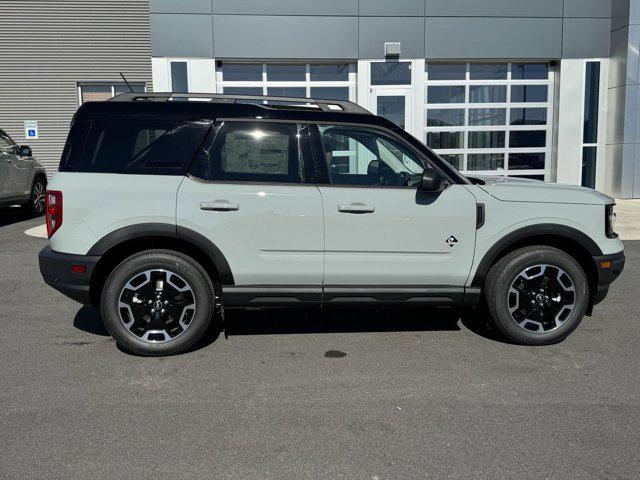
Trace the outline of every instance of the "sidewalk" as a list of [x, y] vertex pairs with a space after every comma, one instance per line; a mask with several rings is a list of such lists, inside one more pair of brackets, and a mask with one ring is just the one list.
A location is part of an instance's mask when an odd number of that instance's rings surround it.
[[640, 199], [631, 199], [629, 200], [616, 200], [616, 204], [615, 211], [617, 216], [615, 226], [615, 230], [619, 235], [622, 240], [640, 240]]

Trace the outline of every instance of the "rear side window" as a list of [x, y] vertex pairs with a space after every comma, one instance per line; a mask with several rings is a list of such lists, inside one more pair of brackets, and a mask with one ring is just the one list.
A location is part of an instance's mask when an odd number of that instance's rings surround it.
[[201, 120], [183, 122], [156, 120], [105, 120], [92, 121], [77, 171], [82, 172], [166, 175], [183, 175], [211, 125], [211, 121]]
[[195, 176], [206, 180], [272, 183], [303, 183], [305, 175], [303, 171], [299, 129], [298, 125], [284, 123], [280, 124], [268, 122], [226, 122], [218, 130], [210, 145], [204, 145], [194, 163], [191, 173]]

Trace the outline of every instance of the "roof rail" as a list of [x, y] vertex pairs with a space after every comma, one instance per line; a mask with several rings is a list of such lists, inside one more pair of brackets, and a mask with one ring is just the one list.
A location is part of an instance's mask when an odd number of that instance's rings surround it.
[[350, 101], [325, 99], [317, 99], [297, 97], [251, 95], [233, 95], [202, 93], [194, 93], [132, 92], [117, 95], [108, 100], [117, 102], [140, 101], [162, 102], [167, 101], [198, 101], [218, 103], [250, 103], [262, 108], [297, 109], [319, 109], [326, 112], [336, 112], [372, 114], [362, 107]]

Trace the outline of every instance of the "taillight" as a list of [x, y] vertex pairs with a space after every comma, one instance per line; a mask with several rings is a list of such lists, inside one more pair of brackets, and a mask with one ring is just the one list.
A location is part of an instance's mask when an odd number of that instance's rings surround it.
[[46, 198], [46, 223], [48, 238], [51, 238], [61, 225], [63, 220], [63, 206], [62, 191], [47, 191]]

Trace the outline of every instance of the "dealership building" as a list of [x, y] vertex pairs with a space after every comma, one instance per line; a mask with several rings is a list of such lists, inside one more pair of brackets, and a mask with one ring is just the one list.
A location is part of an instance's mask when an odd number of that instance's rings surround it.
[[[38, 138], [29, 142], [51, 170], [55, 169], [72, 113], [83, 101], [103, 99], [126, 89], [118, 73], [122, 71], [136, 90], [294, 96], [351, 100], [405, 128], [462, 172], [523, 177], [588, 186], [621, 198], [640, 197], [640, 147], [639, 92], [640, 0], [171, 0], [82, 2], [78, 0], [20, 2], [10, 0], [0, 3], [0, 50], [9, 49], [9, 69], [0, 71], [0, 126], [25, 143], [24, 121], [38, 122]], [[27, 38], [8, 38], [13, 22], [30, 25]]]

